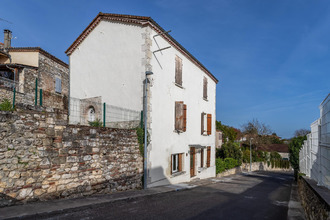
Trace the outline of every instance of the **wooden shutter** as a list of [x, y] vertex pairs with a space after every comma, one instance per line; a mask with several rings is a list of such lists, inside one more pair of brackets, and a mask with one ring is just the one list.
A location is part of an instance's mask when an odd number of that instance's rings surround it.
[[207, 147], [207, 167], [210, 167], [211, 153], [211, 147]]
[[183, 104], [184, 106], [183, 102], [175, 102], [175, 130], [180, 130], [182, 131], [184, 126], [183, 125], [184, 112], [183, 109], [184, 109]]
[[207, 114], [207, 134], [210, 135], [211, 134], [212, 124], [212, 115], [211, 114]]
[[171, 157], [171, 165], [170, 166], [171, 174], [172, 176], [173, 166], [173, 155], [169, 156]]
[[186, 131], [187, 117], [187, 105], [183, 104], [183, 131]]
[[204, 165], [204, 150], [205, 149], [201, 148], [201, 167], [205, 166]]
[[207, 99], [207, 83], [208, 85], [207, 79], [208, 78], [204, 77], [203, 84], [203, 98], [206, 99]]
[[179, 153], [178, 160], [178, 171], [182, 171], [182, 154], [183, 156], [182, 152], [180, 155]]
[[180, 84], [178, 85], [182, 85], [182, 59], [177, 56], [175, 58], [175, 83]]
[[201, 113], [201, 133], [203, 136], [204, 132], [204, 114], [206, 113]]

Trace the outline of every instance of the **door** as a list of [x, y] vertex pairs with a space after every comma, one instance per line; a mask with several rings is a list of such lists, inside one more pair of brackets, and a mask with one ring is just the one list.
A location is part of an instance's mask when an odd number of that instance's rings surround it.
[[191, 177], [194, 177], [195, 175], [195, 149], [196, 148], [192, 147], [190, 149], [190, 173]]

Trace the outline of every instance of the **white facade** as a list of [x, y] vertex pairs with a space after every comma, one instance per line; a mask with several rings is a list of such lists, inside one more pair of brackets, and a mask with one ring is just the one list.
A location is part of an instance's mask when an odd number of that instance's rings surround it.
[[[188, 52], [172, 38], [167, 34], [161, 34], [165, 31], [150, 18], [144, 17], [106, 14], [100, 13], [66, 52], [70, 57], [70, 96], [78, 98], [102, 97], [102, 101], [116, 106], [138, 110], [143, 110], [143, 91], [145, 71], [153, 71], [152, 75], [148, 76], [150, 82], [148, 90], [148, 130], [150, 137], [150, 142], [148, 146], [148, 187], [189, 181], [194, 178], [205, 178], [215, 176], [215, 121], [216, 87], [217, 79]], [[183, 102], [186, 108], [185, 113], [185, 128], [181, 131], [176, 130], [176, 102]], [[182, 62], [182, 85], [176, 84], [176, 58]], [[202, 113], [205, 113], [204, 128], [206, 132], [202, 133]], [[171, 48], [156, 52], [158, 50], [167, 47]], [[205, 98], [205, 88], [207, 88], [207, 98]]]

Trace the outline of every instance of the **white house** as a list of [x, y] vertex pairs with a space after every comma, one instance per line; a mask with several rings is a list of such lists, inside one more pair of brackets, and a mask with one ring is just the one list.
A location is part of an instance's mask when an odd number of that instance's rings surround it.
[[74, 42], [66, 52], [70, 59], [70, 96], [81, 99], [90, 99], [94, 97], [112, 105], [139, 111], [143, 110], [144, 83], [147, 71], [154, 73], [148, 76], [148, 130], [150, 137], [148, 148], [148, 187], [173, 183], [185, 182], [195, 178], [205, 178], [215, 176], [215, 127], [216, 85], [218, 81], [202, 64], [150, 17], [99, 13], [96, 17]]

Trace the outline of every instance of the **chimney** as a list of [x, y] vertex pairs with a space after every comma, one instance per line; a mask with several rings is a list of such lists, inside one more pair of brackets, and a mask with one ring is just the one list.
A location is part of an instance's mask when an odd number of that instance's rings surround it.
[[11, 47], [12, 32], [10, 30], [6, 29], [4, 31], [4, 47], [5, 51], [6, 49]]

